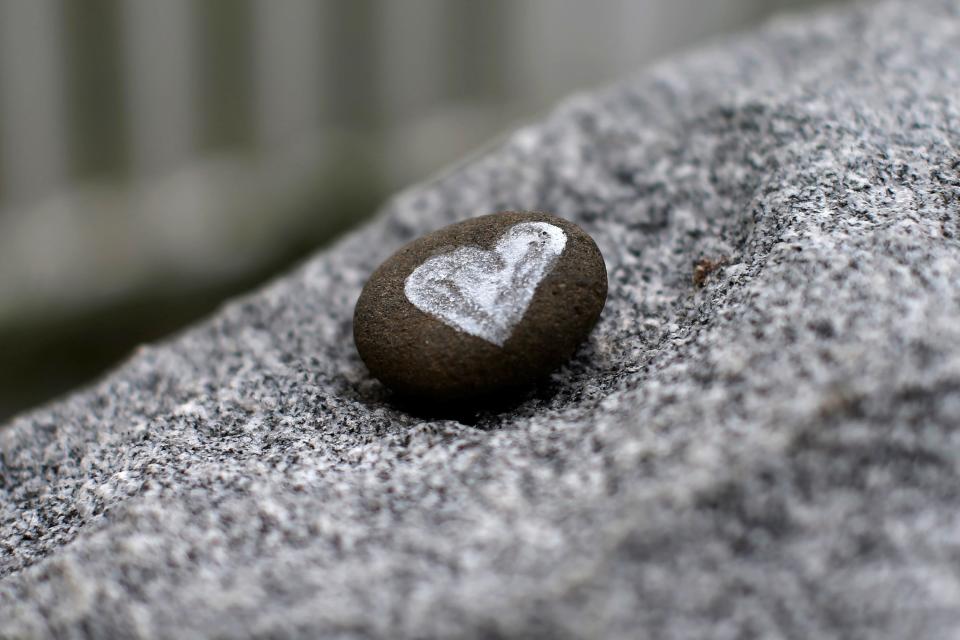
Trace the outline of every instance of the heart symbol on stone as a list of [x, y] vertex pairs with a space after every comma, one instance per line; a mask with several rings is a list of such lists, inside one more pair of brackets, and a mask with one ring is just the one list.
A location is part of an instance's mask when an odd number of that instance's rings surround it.
[[433, 257], [424, 262], [406, 278], [404, 290], [407, 299], [420, 310], [439, 319], [447, 325], [502, 347], [526, 311], [540, 282], [553, 267], [566, 245], [566, 235], [559, 227], [543, 222], [524, 222], [512, 226], [501, 236], [492, 251], [470, 246], [458, 248], [451, 252]]

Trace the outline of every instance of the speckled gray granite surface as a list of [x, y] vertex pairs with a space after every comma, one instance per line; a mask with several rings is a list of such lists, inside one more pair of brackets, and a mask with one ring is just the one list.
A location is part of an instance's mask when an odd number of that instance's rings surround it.
[[[911, 0], [774, 23], [765, 30], [657, 67], [618, 88], [570, 100], [541, 123], [515, 133], [501, 147], [393, 200], [376, 220], [292, 273], [169, 342], [145, 348], [96, 386], [16, 420], [0, 436], [0, 637], [268, 637], [953, 638], [960, 623], [960, 2]], [[546, 209], [576, 221], [592, 234], [606, 256], [611, 292], [601, 323], [574, 360], [518, 407], [456, 421], [419, 418], [392, 406], [386, 393], [365, 371], [352, 345], [350, 312], [371, 269], [405, 241], [455, 220], [507, 208]], [[698, 288], [691, 281], [695, 261], [726, 259]]]

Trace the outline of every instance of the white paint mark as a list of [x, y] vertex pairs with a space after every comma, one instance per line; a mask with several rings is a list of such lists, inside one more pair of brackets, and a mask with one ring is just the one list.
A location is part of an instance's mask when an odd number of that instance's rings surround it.
[[413, 305], [450, 326], [502, 347], [526, 311], [540, 282], [553, 267], [565, 247], [567, 238], [560, 228], [545, 222], [526, 222], [513, 225], [501, 236], [493, 250], [484, 250], [477, 247], [461, 247], [451, 252], [433, 257], [423, 263], [406, 278], [404, 291], [407, 298]]

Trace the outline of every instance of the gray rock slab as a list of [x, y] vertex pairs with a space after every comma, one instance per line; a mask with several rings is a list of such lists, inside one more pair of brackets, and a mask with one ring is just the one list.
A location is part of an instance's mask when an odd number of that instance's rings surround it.
[[[393, 199], [377, 219], [264, 289], [228, 304], [212, 318], [166, 343], [143, 348], [97, 385], [14, 421], [0, 433], [0, 637], [270, 637], [951, 638], [960, 624], [960, 2], [914, 0], [873, 4], [774, 23], [757, 32], [660, 65], [617, 87], [573, 98], [540, 123], [515, 132], [497, 148]], [[399, 409], [363, 368], [351, 340], [352, 307], [368, 274], [402, 243], [445, 224], [501, 209], [545, 209], [575, 221], [594, 236], [606, 258], [611, 291], [599, 326], [572, 362], [518, 406], [457, 421], [422, 418]], [[696, 287], [693, 265], [702, 259], [725, 262]]]

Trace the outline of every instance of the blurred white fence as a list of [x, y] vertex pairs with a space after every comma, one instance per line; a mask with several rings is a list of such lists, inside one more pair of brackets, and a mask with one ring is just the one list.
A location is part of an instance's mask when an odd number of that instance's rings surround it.
[[544, 108], [571, 90], [595, 85], [711, 34], [739, 28], [775, 10], [814, 2], [801, 0], [203, 0], [0, 0], [0, 320], [92, 304], [140, 287], [216, 278], [265, 258], [301, 229], [332, 213], [322, 209], [308, 213], [281, 205], [289, 194], [342, 180], [344, 158], [352, 158], [352, 177], [378, 194], [433, 171], [517, 119]]

